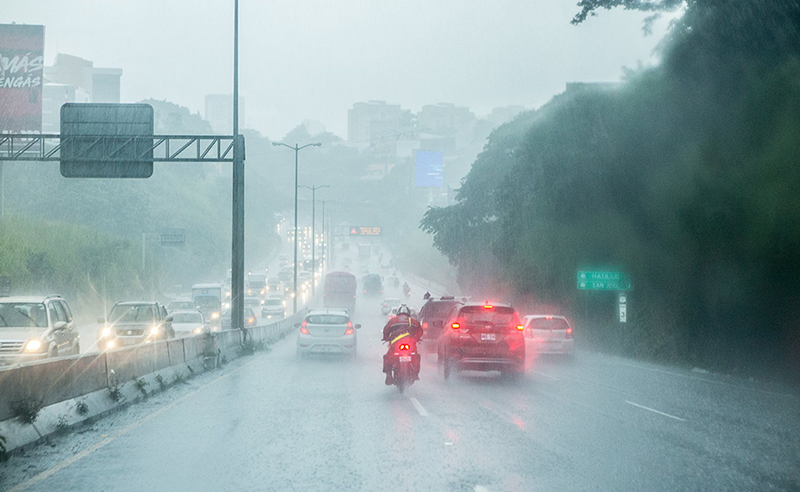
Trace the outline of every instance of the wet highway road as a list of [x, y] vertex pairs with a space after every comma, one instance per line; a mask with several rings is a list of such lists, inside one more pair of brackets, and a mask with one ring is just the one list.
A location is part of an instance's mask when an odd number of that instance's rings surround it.
[[[65, 436], [34, 476], [21, 490], [242, 490], [509, 490], [800, 490], [800, 398], [782, 388], [766, 388], [754, 383], [583, 352], [572, 361], [540, 358], [529, 363], [528, 374], [518, 382], [500, 380], [495, 374], [467, 373], [445, 382], [437, 371], [434, 357], [425, 360], [421, 380], [403, 395], [382, 383], [380, 330], [383, 320], [377, 298], [359, 301], [355, 320], [363, 325], [358, 334], [358, 360], [322, 359], [297, 360], [293, 335], [273, 346], [271, 351], [237, 361], [221, 371], [201, 376], [187, 390], [171, 390], [143, 410], [138, 404], [120, 413], [113, 428], [78, 445]], [[37, 448], [27, 460], [35, 461]]]

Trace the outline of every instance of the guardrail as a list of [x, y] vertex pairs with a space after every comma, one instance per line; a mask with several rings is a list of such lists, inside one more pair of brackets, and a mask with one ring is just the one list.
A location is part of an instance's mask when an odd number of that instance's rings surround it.
[[[0, 422], [15, 417], [14, 405], [23, 400], [35, 401], [38, 406], [44, 407], [86, 395], [107, 388], [113, 384], [122, 384], [166, 368], [185, 364], [201, 366], [206, 350], [203, 334], [193, 336], [98, 352], [25, 363], [0, 368]], [[293, 325], [305, 316], [305, 309], [274, 323], [249, 329], [249, 335], [254, 342], [272, 343], [282, 338], [294, 329]], [[226, 330], [215, 334], [215, 348], [227, 356], [242, 346], [242, 333], [238, 330]]]

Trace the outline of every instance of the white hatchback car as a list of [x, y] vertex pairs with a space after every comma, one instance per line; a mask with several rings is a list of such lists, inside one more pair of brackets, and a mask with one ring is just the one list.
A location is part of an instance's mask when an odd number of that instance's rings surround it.
[[357, 344], [356, 330], [360, 328], [359, 324], [353, 324], [347, 311], [342, 309], [315, 309], [308, 312], [303, 322], [295, 325], [299, 330], [297, 341], [297, 350], [298, 358], [313, 354], [338, 354], [347, 355], [352, 358], [356, 358]]
[[554, 315], [537, 315], [526, 315], [523, 320], [524, 334], [528, 351], [534, 354], [561, 354], [570, 356], [574, 355], [574, 347], [573, 330], [569, 322], [564, 316]]
[[202, 313], [198, 309], [192, 310], [177, 310], [172, 312], [171, 314], [173, 318], [172, 326], [176, 336], [185, 336], [202, 333], [205, 329], [207, 325]]

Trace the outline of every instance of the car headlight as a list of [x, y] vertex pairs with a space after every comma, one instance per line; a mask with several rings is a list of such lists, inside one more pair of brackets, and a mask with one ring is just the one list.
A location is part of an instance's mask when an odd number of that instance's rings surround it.
[[152, 328], [151, 326], [150, 332], [152, 335], [156, 335], [159, 333], [160, 329], [160, 327], [158, 326], [153, 326]]
[[203, 329], [202, 327], [197, 327], [199, 328], [196, 328], [192, 331], [196, 334], [198, 334], [202, 333]]
[[116, 341], [112, 340], [108, 342], [107, 347], [109, 349], [110, 349], [114, 348], [115, 344], [115, 342]]
[[211, 317], [213, 319], [218, 319], [220, 315], [219, 316], [219, 312], [212, 312]]
[[42, 343], [40, 340], [36, 339], [30, 339], [26, 344], [24, 348], [25, 353], [26, 352], [38, 352], [42, 347]]
[[102, 335], [102, 337], [109, 337], [111, 333], [111, 332], [110, 328], [106, 327], [104, 328], [103, 328], [101, 333]]

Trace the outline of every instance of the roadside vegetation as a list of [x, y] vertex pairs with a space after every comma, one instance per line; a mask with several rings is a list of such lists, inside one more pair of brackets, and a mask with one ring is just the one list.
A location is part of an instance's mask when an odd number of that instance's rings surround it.
[[[629, 72], [620, 87], [575, 87], [534, 112], [528, 112], [494, 131], [457, 193], [457, 204], [427, 211], [421, 228], [433, 235], [434, 243], [459, 269], [459, 283], [471, 293], [504, 292], [526, 305], [555, 306], [577, 318], [581, 336], [602, 348], [628, 355], [693, 364], [726, 371], [751, 371], [800, 379], [800, 302], [800, 166], [800, 7], [796, 2], [766, 1], [737, 3], [699, 0], [690, 3], [661, 46], [662, 63], [656, 68]], [[627, 325], [616, 323], [615, 293], [583, 293], [576, 290], [576, 271], [582, 269], [617, 269], [627, 272], [633, 281]], [[574, 23], [589, 22], [596, 11], [620, 6], [657, 13], [684, 5], [676, 1], [632, 2], [617, 0], [584, 0]]]

